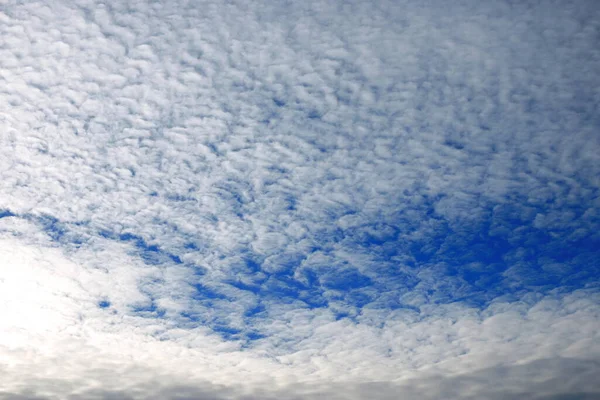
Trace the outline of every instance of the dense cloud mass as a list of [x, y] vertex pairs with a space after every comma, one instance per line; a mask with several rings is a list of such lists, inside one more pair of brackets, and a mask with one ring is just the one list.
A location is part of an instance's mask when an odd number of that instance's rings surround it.
[[0, 399], [422, 399], [600, 399], [600, 271], [600, 7], [596, 1], [393, 0], [345, 1], [206, 1], [56, 0], [39, 2], [0, 0]]

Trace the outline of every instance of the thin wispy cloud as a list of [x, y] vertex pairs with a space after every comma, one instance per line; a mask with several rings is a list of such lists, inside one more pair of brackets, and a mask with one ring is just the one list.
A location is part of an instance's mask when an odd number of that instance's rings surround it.
[[584, 399], [600, 397], [596, 379], [600, 354], [600, 196], [600, 86], [599, 7], [592, 1], [553, 2], [465, 1], [349, 1], [270, 2], [166, 1], [149, 2], [77, 0], [37, 2], [0, 1], [0, 376], [0, 398], [347, 399], [429, 398], [470, 399], [481, 398]]

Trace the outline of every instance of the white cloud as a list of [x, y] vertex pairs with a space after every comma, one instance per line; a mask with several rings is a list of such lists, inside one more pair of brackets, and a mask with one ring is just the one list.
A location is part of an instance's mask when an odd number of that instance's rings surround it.
[[[599, 391], [588, 379], [599, 354], [597, 268], [599, 167], [597, 130], [599, 49], [594, 46], [599, 14], [592, 3], [537, 5], [466, 1], [442, 7], [440, 2], [341, 2], [268, 3], [73, 1], [0, 3], [0, 206], [0, 355], [4, 362], [0, 388], [9, 395], [87, 398], [178, 396], [224, 398], [391, 398], [393, 392], [436, 399], [446, 389], [454, 398], [501, 397], [501, 392], [550, 399], [563, 375], [574, 381], [563, 393]], [[523, 369], [549, 385], [520, 381]], [[150, 381], [162, 383], [152, 394], [143, 387]], [[536, 370], [546, 358], [551, 366]]]
[[[519, 365], [554, 357], [576, 360], [595, 359], [600, 353], [598, 330], [598, 295], [588, 291], [525, 299], [519, 304], [500, 301], [481, 311], [457, 305], [431, 307], [420, 314], [412, 312], [366, 311], [355, 322], [345, 319], [336, 321], [328, 310], [311, 311], [271, 305], [263, 329], [270, 335], [252, 348], [243, 349], [235, 342], [223, 340], [206, 328], [180, 328], [169, 319], [140, 318], [127, 311], [117, 299], [111, 308], [101, 309], [95, 306], [103, 294], [114, 300], [120, 295], [130, 296], [123, 303], [135, 302], [136, 286], [123, 288], [123, 278], [118, 270], [103, 271], [82, 269], [55, 249], [35, 249], [13, 240], [3, 240], [1, 256], [5, 263], [1, 278], [2, 327], [3, 391], [14, 394], [26, 387], [43, 396], [84, 393], [92, 390], [121, 391], [134, 398], [150, 396], [148, 389], [134, 389], [150, 380], [158, 380], [167, 390], [174, 385], [184, 385], [197, 392], [208, 383], [227, 386], [237, 399], [243, 391], [264, 390], [267, 396], [288, 396], [296, 382], [309, 390], [305, 398], [332, 390], [324, 382], [368, 382], [387, 382], [409, 392], [416, 378], [430, 392], [425, 376], [441, 374], [450, 382], [467, 374], [492, 374], [488, 379], [497, 379], [504, 374], [496, 366], [519, 370]], [[542, 373], [531, 372], [536, 380], [561, 379], [562, 361]], [[515, 377], [510, 383], [517, 390], [531, 390], [527, 383]], [[584, 374], [591, 361], [564, 361], [567, 365], [581, 363]], [[497, 390], [478, 382], [473, 391]], [[356, 391], [342, 392], [339, 398], [356, 398]], [[589, 390], [598, 390], [591, 383], [581, 380]], [[130, 259], [128, 272], [135, 273]], [[493, 368], [489, 371], [476, 372], [483, 368]], [[378, 321], [388, 321], [379, 327]]]

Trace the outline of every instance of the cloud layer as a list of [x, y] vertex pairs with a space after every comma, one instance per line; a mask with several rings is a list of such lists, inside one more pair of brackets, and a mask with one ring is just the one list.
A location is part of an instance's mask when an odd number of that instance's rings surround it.
[[[600, 86], [599, 9], [593, 1], [556, 2], [442, 1], [252, 2], [173, 1], [161, 2], [63, 0], [39, 3], [8, 1], [0, 2], [0, 306], [1, 391], [7, 396], [97, 398], [388, 398], [402, 392], [408, 398], [562, 398], [593, 398], [600, 390], [590, 378], [598, 369], [600, 222]], [[147, 382], [161, 382], [150, 394]]]

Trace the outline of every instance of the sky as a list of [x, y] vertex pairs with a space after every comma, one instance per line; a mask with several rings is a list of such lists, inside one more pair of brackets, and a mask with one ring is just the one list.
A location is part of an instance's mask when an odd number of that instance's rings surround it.
[[28, 1], [0, 0], [0, 400], [104, 399], [293, 400], [477, 399], [600, 400], [600, 158], [600, 3], [594, 0], [388, 0], [226, 0], [62, 0]]

